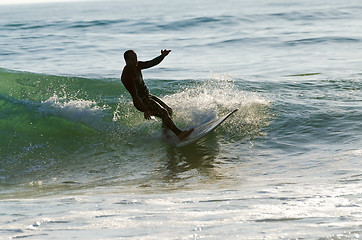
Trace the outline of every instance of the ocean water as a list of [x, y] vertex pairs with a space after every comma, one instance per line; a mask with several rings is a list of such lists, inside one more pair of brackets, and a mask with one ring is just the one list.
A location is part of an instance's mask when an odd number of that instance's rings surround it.
[[[131, 1], [126, 0], [0, 6], [0, 239], [309, 239], [360, 239], [362, 232], [362, 108], [361, 79], [362, 35], [361, 2], [357, 0], [338, 1], [334, 0], [292, 1], [275, 0], [173, 1]], [[145, 80], [152, 93], [160, 97], [174, 109], [174, 122], [183, 129], [222, 115], [236, 107], [240, 110], [214, 132], [197, 143], [181, 148], [172, 147], [162, 138], [160, 120], [147, 121], [133, 107], [130, 96], [118, 78], [124, 65], [123, 51], [134, 48], [140, 60], [148, 60], [159, 55], [161, 49], [173, 49], [160, 65], [143, 72]]]

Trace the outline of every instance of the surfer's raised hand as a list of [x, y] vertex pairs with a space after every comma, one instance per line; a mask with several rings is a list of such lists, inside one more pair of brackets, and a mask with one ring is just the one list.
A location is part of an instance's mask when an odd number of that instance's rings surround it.
[[172, 50], [163, 49], [165, 50], [161, 50], [161, 55], [164, 57], [168, 55], [171, 51]]

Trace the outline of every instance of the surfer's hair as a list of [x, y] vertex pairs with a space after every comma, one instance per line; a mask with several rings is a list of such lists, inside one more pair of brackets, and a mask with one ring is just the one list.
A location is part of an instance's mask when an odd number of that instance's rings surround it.
[[134, 50], [127, 50], [124, 54], [124, 59], [127, 60], [129, 56], [129, 55], [133, 53], [134, 54], [136, 54]]

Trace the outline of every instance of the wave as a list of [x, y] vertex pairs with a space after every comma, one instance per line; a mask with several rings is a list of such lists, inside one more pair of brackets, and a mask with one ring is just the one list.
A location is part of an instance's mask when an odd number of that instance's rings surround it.
[[[3, 107], [13, 110], [17, 108], [24, 108], [25, 112], [29, 111], [36, 112], [39, 116], [46, 115], [58, 116], [75, 123], [81, 123], [96, 129], [106, 121], [118, 121], [122, 124], [129, 122], [129, 118], [134, 118], [139, 113], [133, 107], [129, 94], [118, 79], [94, 79], [77, 77], [57, 76], [14, 71], [4, 69], [0, 69], [0, 98]], [[173, 107], [181, 122], [191, 121], [197, 123], [196, 118], [199, 113], [213, 112], [210, 117], [215, 117], [235, 108], [241, 108], [250, 102], [268, 106], [268, 101], [258, 96], [250, 97], [250, 94], [241, 91], [229, 76], [214, 76], [208, 80], [203, 81], [185, 80], [146, 80], [152, 92], [160, 96]]]
[[102, 20], [97, 20], [85, 21], [81, 21], [75, 22], [70, 24], [70, 23], [67, 24], [69, 28], [86, 28], [90, 27], [107, 26], [107, 27], [116, 24], [127, 22], [127, 20], [122, 19], [118, 19], [110, 20], [104, 19]]
[[294, 46], [306, 44], [307, 45], [313, 44], [330, 43], [335, 43], [333, 42], [340, 43], [357, 43], [361, 42], [361, 39], [357, 38], [339, 37], [317, 37], [313, 38], [308, 38], [293, 40], [284, 42], [288, 46]]
[[[204, 27], [206, 23], [207, 24], [214, 24], [216, 23], [224, 25], [233, 24], [237, 24], [240, 20], [235, 18], [231, 16], [222, 16], [218, 17], [200, 17], [188, 18], [170, 22], [166, 22], [165, 24], [157, 24], [149, 19], [138, 19], [137, 21], [129, 19], [102, 19], [78, 21], [60, 21], [38, 22], [19, 22], [15, 23], [7, 24], [0, 26], [0, 30], [29, 30], [53, 28], [58, 29], [82, 29], [86, 28], [99, 27], [105, 27], [109, 28], [114, 26], [121, 27], [126, 31], [129, 27], [138, 29], [139, 28], [143, 29], [143, 31], [155, 31], [160, 29], [165, 30], [178, 30], [200, 26]], [[129, 31], [135, 31], [134, 29]]]
[[218, 23], [224, 25], [231, 24], [232, 22], [236, 22], [235, 18], [231, 16], [221, 16], [219, 17], [196, 17], [185, 19], [180, 20], [172, 22], [166, 24], [160, 25], [158, 27], [164, 30], [178, 30], [200, 26], [205, 26], [205, 24], [213, 24]]
[[269, 14], [266, 16], [273, 18], [277, 18], [289, 21], [317, 21], [321, 20], [338, 19], [342, 17], [346, 17], [348, 15], [346, 12], [338, 10], [332, 9], [331, 10], [317, 11], [292, 11], [276, 13]]
[[21, 22], [2, 25], [0, 28], [0, 30], [12, 30], [10, 31], [19, 30], [26, 30], [45, 29], [49, 28], [62, 29], [73, 29], [73, 28], [77, 29], [95, 27], [101, 27], [105, 26], [109, 27], [116, 24], [127, 22], [127, 20], [123, 19], [98, 19], [100, 20], [78, 21], [60, 21], [38, 22]]
[[[101, 165], [114, 154], [122, 156], [127, 159], [128, 155], [133, 156], [132, 149], [137, 149], [138, 158], [145, 158], [156, 149], [165, 147], [161, 140], [161, 123], [159, 119], [152, 121], [146, 121], [141, 113], [134, 108], [129, 95], [118, 79], [95, 79], [38, 74], [0, 69], [0, 131], [1, 135], [0, 144], [0, 172], [4, 173], [0, 178], [0, 184], [15, 184], [23, 180], [30, 182], [43, 173], [47, 176], [53, 176], [66, 169], [68, 174], [75, 171], [81, 171], [85, 166]], [[158, 95], [174, 109], [174, 122], [181, 128], [185, 128], [205, 122], [235, 108], [240, 108], [236, 115], [219, 128], [217, 132], [222, 133], [223, 139], [228, 142], [236, 142], [262, 135], [262, 128], [268, 125], [270, 115], [268, 111], [270, 102], [257, 95], [244, 92], [228, 77], [216, 76], [210, 79], [202, 81], [190, 80], [146, 80], [151, 92]], [[89, 165], [89, 159], [93, 159], [93, 165]], [[25, 175], [19, 179], [19, 172]], [[78, 170], [73, 169], [79, 166]]]
[[[99, 128], [103, 123], [103, 119], [111, 113], [107, 112], [108, 108], [105, 102], [96, 100], [96, 90], [100, 90], [99, 94], [104, 92], [113, 87], [113, 83], [109, 83], [105, 88], [101, 89], [95, 86], [101, 83], [95, 80], [80, 78], [45, 75], [23, 72], [18, 72], [0, 69], [0, 98], [1, 120], [0, 130], [2, 133], [0, 154], [9, 154], [10, 148], [16, 151], [23, 148], [25, 144], [35, 141], [44, 142], [42, 139], [59, 138], [79, 136], [90, 134]], [[17, 144], [11, 144], [15, 142], [20, 142]]]

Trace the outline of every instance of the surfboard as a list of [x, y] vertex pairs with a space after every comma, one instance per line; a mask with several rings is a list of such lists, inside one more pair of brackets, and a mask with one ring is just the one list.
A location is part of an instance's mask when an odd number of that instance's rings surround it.
[[172, 141], [171, 144], [177, 147], [182, 147], [196, 142], [214, 130], [219, 126], [228, 118], [239, 109], [234, 109], [234, 110], [223, 116], [219, 118], [215, 119], [214, 119], [199, 126], [194, 127], [194, 130], [189, 136], [182, 140], [178, 140], [177, 138]]

